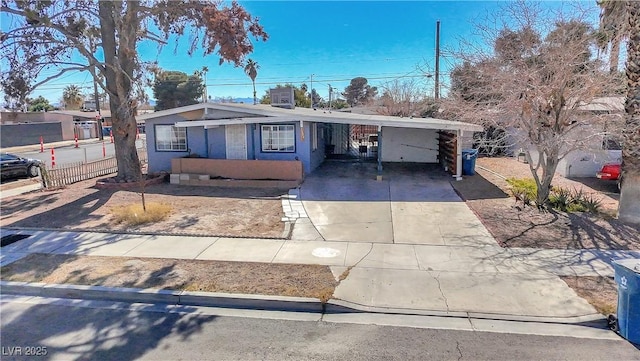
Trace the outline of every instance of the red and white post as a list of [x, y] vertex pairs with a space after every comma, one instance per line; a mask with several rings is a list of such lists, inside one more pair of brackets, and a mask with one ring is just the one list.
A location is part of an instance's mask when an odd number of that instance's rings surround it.
[[102, 145], [102, 150], [103, 158], [106, 158], [106, 152], [105, 143], [103, 140]]
[[43, 136], [40, 136], [40, 153], [43, 153], [44, 151], [44, 145]]
[[78, 137], [77, 132], [75, 135], [74, 133], [75, 148], [78, 148], [79, 146], [78, 141]]
[[52, 168], [55, 168], [56, 164], [55, 157], [55, 153], [54, 148], [51, 148], [51, 160]]
[[110, 142], [113, 143], [114, 143], [113, 133], [111, 129], [110, 131]]
[[140, 139], [140, 130], [137, 126], [136, 129], [136, 139]]

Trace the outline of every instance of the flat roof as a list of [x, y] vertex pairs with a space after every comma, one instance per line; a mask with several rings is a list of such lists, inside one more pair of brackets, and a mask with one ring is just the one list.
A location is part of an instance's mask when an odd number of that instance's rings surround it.
[[[198, 110], [204, 110], [202, 118], [176, 122], [177, 127], [213, 127], [228, 124], [243, 124], [288, 122], [303, 121], [325, 123], [352, 124], [407, 128], [445, 130], [458, 130], [476, 132], [483, 132], [483, 126], [469, 123], [433, 118], [413, 118], [350, 113], [337, 111], [329, 111], [325, 109], [313, 109], [305, 108], [285, 109], [262, 104], [258, 105], [227, 103], [222, 104], [216, 103], [200, 103], [193, 105], [154, 112], [137, 116], [136, 120], [144, 120], [173, 115]], [[218, 110], [251, 114], [251, 116], [241, 116], [236, 118], [218, 119], [207, 119], [207, 109]]]

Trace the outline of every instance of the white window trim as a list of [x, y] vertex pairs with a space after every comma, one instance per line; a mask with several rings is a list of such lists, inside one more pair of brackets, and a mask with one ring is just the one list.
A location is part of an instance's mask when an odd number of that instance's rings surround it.
[[[158, 152], [184, 152], [188, 151], [188, 143], [187, 132], [186, 128], [182, 127], [175, 127], [174, 125], [166, 124], [156, 124], [154, 127], [154, 136], [155, 150]], [[158, 142], [160, 133], [158, 129], [165, 127], [170, 127], [171, 131], [171, 139], [162, 141], [170, 146], [168, 148], [164, 147], [160, 147]], [[184, 138], [184, 142], [180, 141]]]
[[[261, 125], [261, 151], [267, 153], [296, 153], [296, 144], [295, 125], [287, 124], [274, 124], [272, 125]], [[266, 139], [265, 132], [276, 132], [278, 133], [283, 132], [290, 133], [291, 137], [281, 137], [279, 133], [276, 138], [272, 136]], [[291, 146], [294, 148], [291, 150], [281, 149], [281, 147], [287, 145], [286, 140], [292, 141]], [[283, 144], [276, 144], [277, 149], [272, 149], [274, 145], [273, 142], [274, 139], [278, 141]], [[280, 127], [287, 127], [283, 130], [280, 130]]]

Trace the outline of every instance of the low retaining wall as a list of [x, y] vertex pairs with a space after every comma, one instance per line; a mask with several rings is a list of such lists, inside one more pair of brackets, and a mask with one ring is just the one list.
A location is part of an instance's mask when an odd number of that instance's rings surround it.
[[212, 178], [221, 178], [237, 180], [288, 181], [292, 181], [300, 183], [303, 179], [303, 173], [302, 162], [298, 161], [256, 160], [235, 160], [219, 159], [197, 158], [175, 158], [171, 160], [171, 174], [187, 174], [208, 175]]
[[234, 188], [234, 187], [257, 188], [270, 188], [289, 189], [297, 187], [302, 182], [294, 180], [250, 180], [228, 179], [210, 179], [208, 175], [187, 174], [184, 173], [180, 174], [171, 174], [169, 183], [174, 184], [196, 186], [225, 187]]

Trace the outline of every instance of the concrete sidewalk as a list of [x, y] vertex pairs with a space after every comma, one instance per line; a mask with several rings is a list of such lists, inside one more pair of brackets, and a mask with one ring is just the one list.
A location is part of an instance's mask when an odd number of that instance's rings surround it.
[[107, 256], [148, 257], [276, 263], [317, 264], [329, 266], [336, 277], [349, 268], [348, 277], [340, 283], [333, 296], [350, 304], [379, 309], [403, 310], [407, 313], [431, 312], [453, 315], [460, 312], [493, 315], [502, 318], [531, 317], [541, 319], [563, 319], [595, 315], [596, 311], [584, 300], [576, 295], [557, 275], [612, 275], [611, 259], [628, 258], [640, 258], [640, 252], [581, 250], [504, 249], [497, 246], [465, 246], [386, 244], [359, 242], [340, 242], [175, 236], [15, 230], [3, 229], [1, 235], [26, 234], [28, 238], [2, 248], [0, 256], [0, 265], [6, 265], [31, 253], [41, 253]]

